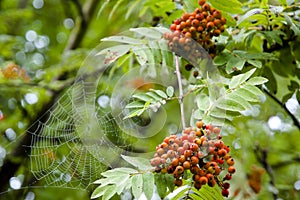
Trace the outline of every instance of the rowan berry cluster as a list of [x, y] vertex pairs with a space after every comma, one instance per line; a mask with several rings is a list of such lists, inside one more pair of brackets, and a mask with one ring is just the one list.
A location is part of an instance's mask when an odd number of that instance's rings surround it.
[[230, 184], [225, 181], [229, 181], [236, 170], [234, 166], [234, 159], [229, 155], [230, 148], [225, 145], [220, 134], [220, 127], [215, 127], [209, 124], [205, 125], [202, 121], [198, 121], [195, 127], [186, 128], [180, 135], [171, 135], [165, 138], [163, 142], [156, 147], [156, 152], [154, 156], [150, 161], [151, 164], [157, 173], [166, 173], [173, 174], [174, 178], [174, 184], [181, 187], [184, 175], [189, 174], [193, 181], [194, 187], [199, 190], [203, 185], [207, 184], [211, 187], [215, 186], [216, 184], [220, 186], [222, 190], [222, 195], [226, 197], [229, 195], [229, 190]]
[[222, 12], [210, 6], [210, 4], [206, 3], [205, 0], [199, 0], [198, 3], [200, 6], [200, 8], [196, 8], [193, 13], [185, 13], [178, 19], [174, 20], [170, 27], [171, 33], [167, 32], [164, 36], [171, 51], [173, 51], [177, 54], [187, 56], [190, 61], [201, 56], [201, 51], [197, 44], [199, 44], [209, 53], [212, 58], [215, 56], [216, 51], [216, 47], [212, 40], [212, 36], [218, 37], [225, 29], [226, 18], [222, 17]]

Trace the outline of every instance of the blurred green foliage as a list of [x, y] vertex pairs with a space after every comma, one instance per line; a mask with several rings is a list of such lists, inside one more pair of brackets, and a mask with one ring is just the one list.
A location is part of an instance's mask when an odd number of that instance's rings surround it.
[[[72, 49], [66, 49], [81, 21], [79, 10], [84, 13], [82, 9], [90, 0], [20, 0], [16, 1], [2, 0], [0, 4], [0, 119], [0, 147], [6, 151], [6, 159], [0, 157], [0, 167], [5, 159], [22, 164], [13, 176], [22, 176], [24, 189], [16, 190], [11, 189], [0, 194], [0, 199], [22, 199], [32, 191], [37, 199], [90, 199], [90, 193], [76, 188], [49, 188], [44, 179], [38, 181], [31, 175], [29, 158], [16, 159], [9, 155], [18, 146], [18, 142], [34, 122], [48, 110], [47, 104], [53, 105], [57, 98], [61, 97], [76, 79], [78, 70], [89, 53], [100, 43], [100, 39], [118, 34], [131, 28], [157, 26], [168, 27], [174, 19], [180, 17], [183, 12], [193, 10], [197, 5], [196, 0], [179, 1], [163, 0], [121, 0], [117, 1], [103, 0], [97, 1], [95, 10], [88, 22], [88, 25], [80, 43]], [[299, 18], [299, 4], [295, 1], [241, 1], [243, 5], [242, 10], [238, 9], [230, 12], [230, 4], [225, 2], [223, 6], [214, 1], [207, 1], [224, 11], [229, 21], [226, 32], [222, 35], [217, 44], [219, 51], [214, 61], [223, 77], [228, 79], [257, 67], [255, 76], [262, 76], [270, 80], [260, 89], [265, 90], [266, 97], [242, 115], [232, 120], [233, 127], [223, 127], [224, 141], [232, 146], [232, 154], [236, 159], [238, 172], [232, 183], [232, 193], [236, 192], [236, 199], [244, 199], [248, 197], [254, 199], [272, 199], [273, 195], [278, 192], [278, 198], [287, 199], [300, 199], [299, 182], [300, 178], [299, 163], [300, 151], [299, 128], [300, 110], [299, 106], [300, 96]], [[128, 137], [111, 122], [104, 128], [120, 133], [107, 136], [118, 145], [124, 144], [131, 150], [152, 152], [165, 136], [180, 131], [180, 114], [177, 101], [171, 101], [164, 105], [168, 117], [164, 127], [158, 134], [143, 140], [136, 140], [132, 137]], [[97, 96], [106, 95], [111, 96], [117, 81], [127, 72], [138, 65], [138, 61], [131, 62], [128, 55], [128, 62], [104, 72], [98, 85]], [[263, 163], [257, 157], [261, 148], [268, 152], [267, 162], [272, 168], [276, 189], [270, 184], [271, 176], [266, 172], [262, 174], [261, 191], [257, 195], [249, 188], [247, 174], [251, 173], [252, 166], [264, 168]], [[188, 115], [194, 107], [196, 96], [191, 95], [185, 99]], [[137, 123], [147, 124], [147, 114], [135, 119]], [[20, 66], [11, 71], [7, 68], [12, 62]], [[157, 114], [154, 124], [162, 120], [162, 114]], [[16, 77], [6, 76], [4, 72], [17, 73]], [[100, 109], [99, 114], [106, 113], [105, 109]], [[274, 128], [271, 124], [272, 120], [276, 119]], [[23, 70], [30, 79], [24, 78]], [[298, 189], [293, 185], [298, 181]], [[62, 154], [67, 153], [66, 149], [61, 151]], [[13, 130], [13, 136], [7, 134]], [[30, 93], [32, 98], [25, 98]], [[238, 68], [236, 63], [242, 63]], [[298, 128], [294, 120], [298, 121]], [[152, 135], [148, 132], [144, 135]], [[150, 75], [145, 72], [144, 76]]]

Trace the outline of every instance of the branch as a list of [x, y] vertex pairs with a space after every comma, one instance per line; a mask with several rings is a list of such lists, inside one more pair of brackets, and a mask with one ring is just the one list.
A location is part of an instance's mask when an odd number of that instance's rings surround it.
[[88, 1], [82, 8], [78, 0], [73, 0], [74, 3], [79, 13], [79, 17], [76, 19], [76, 23], [72, 33], [71, 34], [67, 45], [64, 51], [64, 52], [75, 49], [79, 46], [86, 32], [89, 25], [90, 19], [92, 17], [97, 6], [96, 6], [99, 1], [97, 0], [92, 0]]
[[[273, 198], [275, 200], [276, 200], [278, 196], [278, 191], [276, 187], [275, 184], [275, 179], [274, 175], [273, 170], [270, 164], [269, 164], [267, 159], [268, 153], [267, 149], [263, 149], [258, 145], [260, 144], [256, 144], [255, 146], [254, 153], [256, 158], [260, 163], [266, 171], [270, 178], [270, 185], [272, 185], [273, 186], [275, 190], [273, 192], [272, 190]], [[275, 191], [276, 189], [277, 191]]]
[[[29, 122], [32, 126], [28, 128], [25, 134], [21, 138], [12, 151], [9, 155], [7, 155], [0, 170], [0, 192], [7, 191], [9, 179], [17, 172], [20, 167], [24, 162], [31, 149], [26, 149], [24, 148], [34, 144], [32, 140], [32, 133], [38, 134], [43, 131], [42, 127], [38, 128], [39, 123], [34, 123], [38, 121], [42, 123], [46, 123], [50, 116], [44, 114], [53, 107], [57, 99], [63, 92], [66, 87], [68, 87], [71, 82], [67, 82], [69, 83], [63, 85], [60, 90], [54, 91], [52, 89], [52, 96], [50, 101], [44, 105], [42, 107], [36, 114], [36, 117]], [[99, 1], [95, 0], [90, 0], [83, 6], [82, 13], [82, 17], [81, 15], [82, 20], [80, 24], [76, 27], [70, 37], [70, 39], [65, 49], [65, 52], [69, 50], [77, 48], [82, 40], [87, 30], [88, 25], [91, 18], [95, 10], [96, 6]]]
[[280, 105], [291, 118], [295, 126], [300, 130], [300, 123], [296, 117], [289, 111], [285, 104], [281, 102], [278, 98], [267, 90], [268, 89], [263, 88], [263, 91], [278, 104]]
[[184, 107], [183, 101], [184, 99], [184, 96], [182, 86], [181, 75], [180, 71], [179, 60], [178, 56], [175, 55], [176, 74], [177, 76], [179, 91], [179, 101], [181, 116], [182, 127], [184, 130], [186, 126], [185, 122]]

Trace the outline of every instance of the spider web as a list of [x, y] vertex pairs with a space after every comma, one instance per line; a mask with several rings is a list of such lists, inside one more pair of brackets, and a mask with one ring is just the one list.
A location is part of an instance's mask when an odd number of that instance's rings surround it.
[[[79, 70], [80, 75], [77, 80], [58, 100], [52, 108], [44, 114], [48, 116], [47, 121], [43, 122], [39, 120], [32, 125], [38, 127], [32, 132], [28, 132], [31, 136], [30, 155], [29, 153], [31, 171], [36, 180], [43, 180], [46, 186], [73, 188], [90, 189], [90, 185], [97, 179], [101, 178], [101, 173], [109, 168], [122, 166], [120, 155], [131, 153], [133, 150], [132, 144], [136, 143], [136, 138], [146, 139], [151, 135], [145, 135], [145, 129], [151, 128], [151, 123], [144, 127], [139, 125], [130, 119], [124, 120], [126, 113], [124, 109], [136, 88], [132, 87], [126, 83], [130, 80], [140, 75], [139, 69], [137, 68], [124, 75], [118, 82], [115, 87], [118, 88], [122, 87], [123, 92], [113, 91], [111, 97], [113, 103], [107, 108], [103, 108], [97, 104], [97, 89], [98, 83], [101, 84], [101, 76], [107, 66], [97, 67], [103, 58], [96, 55], [94, 51], [84, 62], [84, 68]], [[159, 84], [167, 85], [174, 84], [175, 79], [169, 79], [162, 81], [166, 74], [162, 74], [154, 78], [149, 78], [149, 81]], [[162, 127], [165, 121], [162, 121], [160, 126], [155, 125], [156, 128], [150, 132], [156, 134]], [[96, 71], [96, 74], [91, 74], [90, 71]], [[95, 66], [93, 69], [88, 66]]]
[[[141, 140], [146, 140], [161, 130], [165, 124], [166, 114], [162, 106], [158, 111], [163, 113], [157, 124], [151, 115], [151, 122], [144, 126], [138, 124], [131, 119], [123, 119], [129, 113], [125, 108], [136, 88], [126, 84], [131, 80], [141, 76], [148, 82], [158, 84], [166, 87], [172, 85], [176, 87], [177, 83], [176, 77], [173, 73], [174, 69], [168, 70], [163, 69], [159, 70], [162, 66], [157, 66], [156, 76], [148, 77], [142, 73], [138, 67], [131, 70], [118, 80], [113, 91], [110, 95], [110, 105], [106, 107], [101, 107], [97, 102], [97, 89], [103, 80], [101, 79], [104, 71], [111, 66], [106, 63], [106, 59], [105, 55], [99, 55], [98, 52], [105, 47], [100, 45], [84, 60], [75, 82], [59, 99], [52, 108], [44, 114], [48, 116], [45, 122], [40, 121], [35, 122], [36, 129], [31, 133], [30, 156], [29, 154], [31, 171], [36, 180], [43, 180], [46, 186], [73, 188], [90, 189], [91, 184], [97, 179], [101, 178], [101, 173], [109, 168], [124, 166], [125, 162], [121, 160], [120, 155], [135, 152], [134, 144]], [[154, 63], [148, 63], [141, 68], [146, 69], [148, 65]]]
[[[79, 75], [76, 82], [62, 95], [52, 108], [45, 113], [47, 119], [44, 123], [40, 120], [31, 125], [38, 127], [32, 132], [28, 132], [31, 136], [30, 155], [29, 153], [31, 171], [36, 180], [43, 180], [46, 186], [89, 189], [88, 188], [96, 179], [101, 177], [101, 172], [107, 169], [115, 166], [119, 163], [120, 155], [126, 151], [131, 151], [131, 138], [123, 134], [122, 131], [115, 126], [115, 119], [123, 117], [121, 113], [112, 117], [110, 109], [100, 107], [97, 103], [97, 84], [103, 72], [107, 66], [101, 64], [102, 56], [96, 56], [95, 51], [83, 62], [83, 68], [79, 70]], [[90, 73], [90, 70], [97, 71], [96, 75]], [[130, 124], [125, 125], [130, 127]]]

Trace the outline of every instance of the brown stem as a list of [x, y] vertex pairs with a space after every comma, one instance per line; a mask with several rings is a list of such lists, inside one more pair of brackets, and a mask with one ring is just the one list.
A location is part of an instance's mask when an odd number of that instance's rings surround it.
[[289, 111], [285, 104], [280, 101], [276, 96], [271, 93], [266, 89], [264, 87], [263, 91], [278, 104], [280, 105], [291, 118], [295, 126], [300, 130], [300, 123], [296, 117]]
[[[266, 171], [270, 178], [270, 182], [269, 180], [271, 186], [274, 187], [275, 190], [277, 190], [276, 186], [275, 185], [275, 178], [273, 170], [270, 164], [269, 164], [267, 159], [268, 155], [268, 151], [267, 149], [263, 149], [259, 146], [258, 142], [255, 146], [254, 153], [256, 158], [260, 163]], [[273, 197], [274, 200], [276, 200], [278, 196], [278, 192], [277, 191], [273, 191], [272, 193]]]

